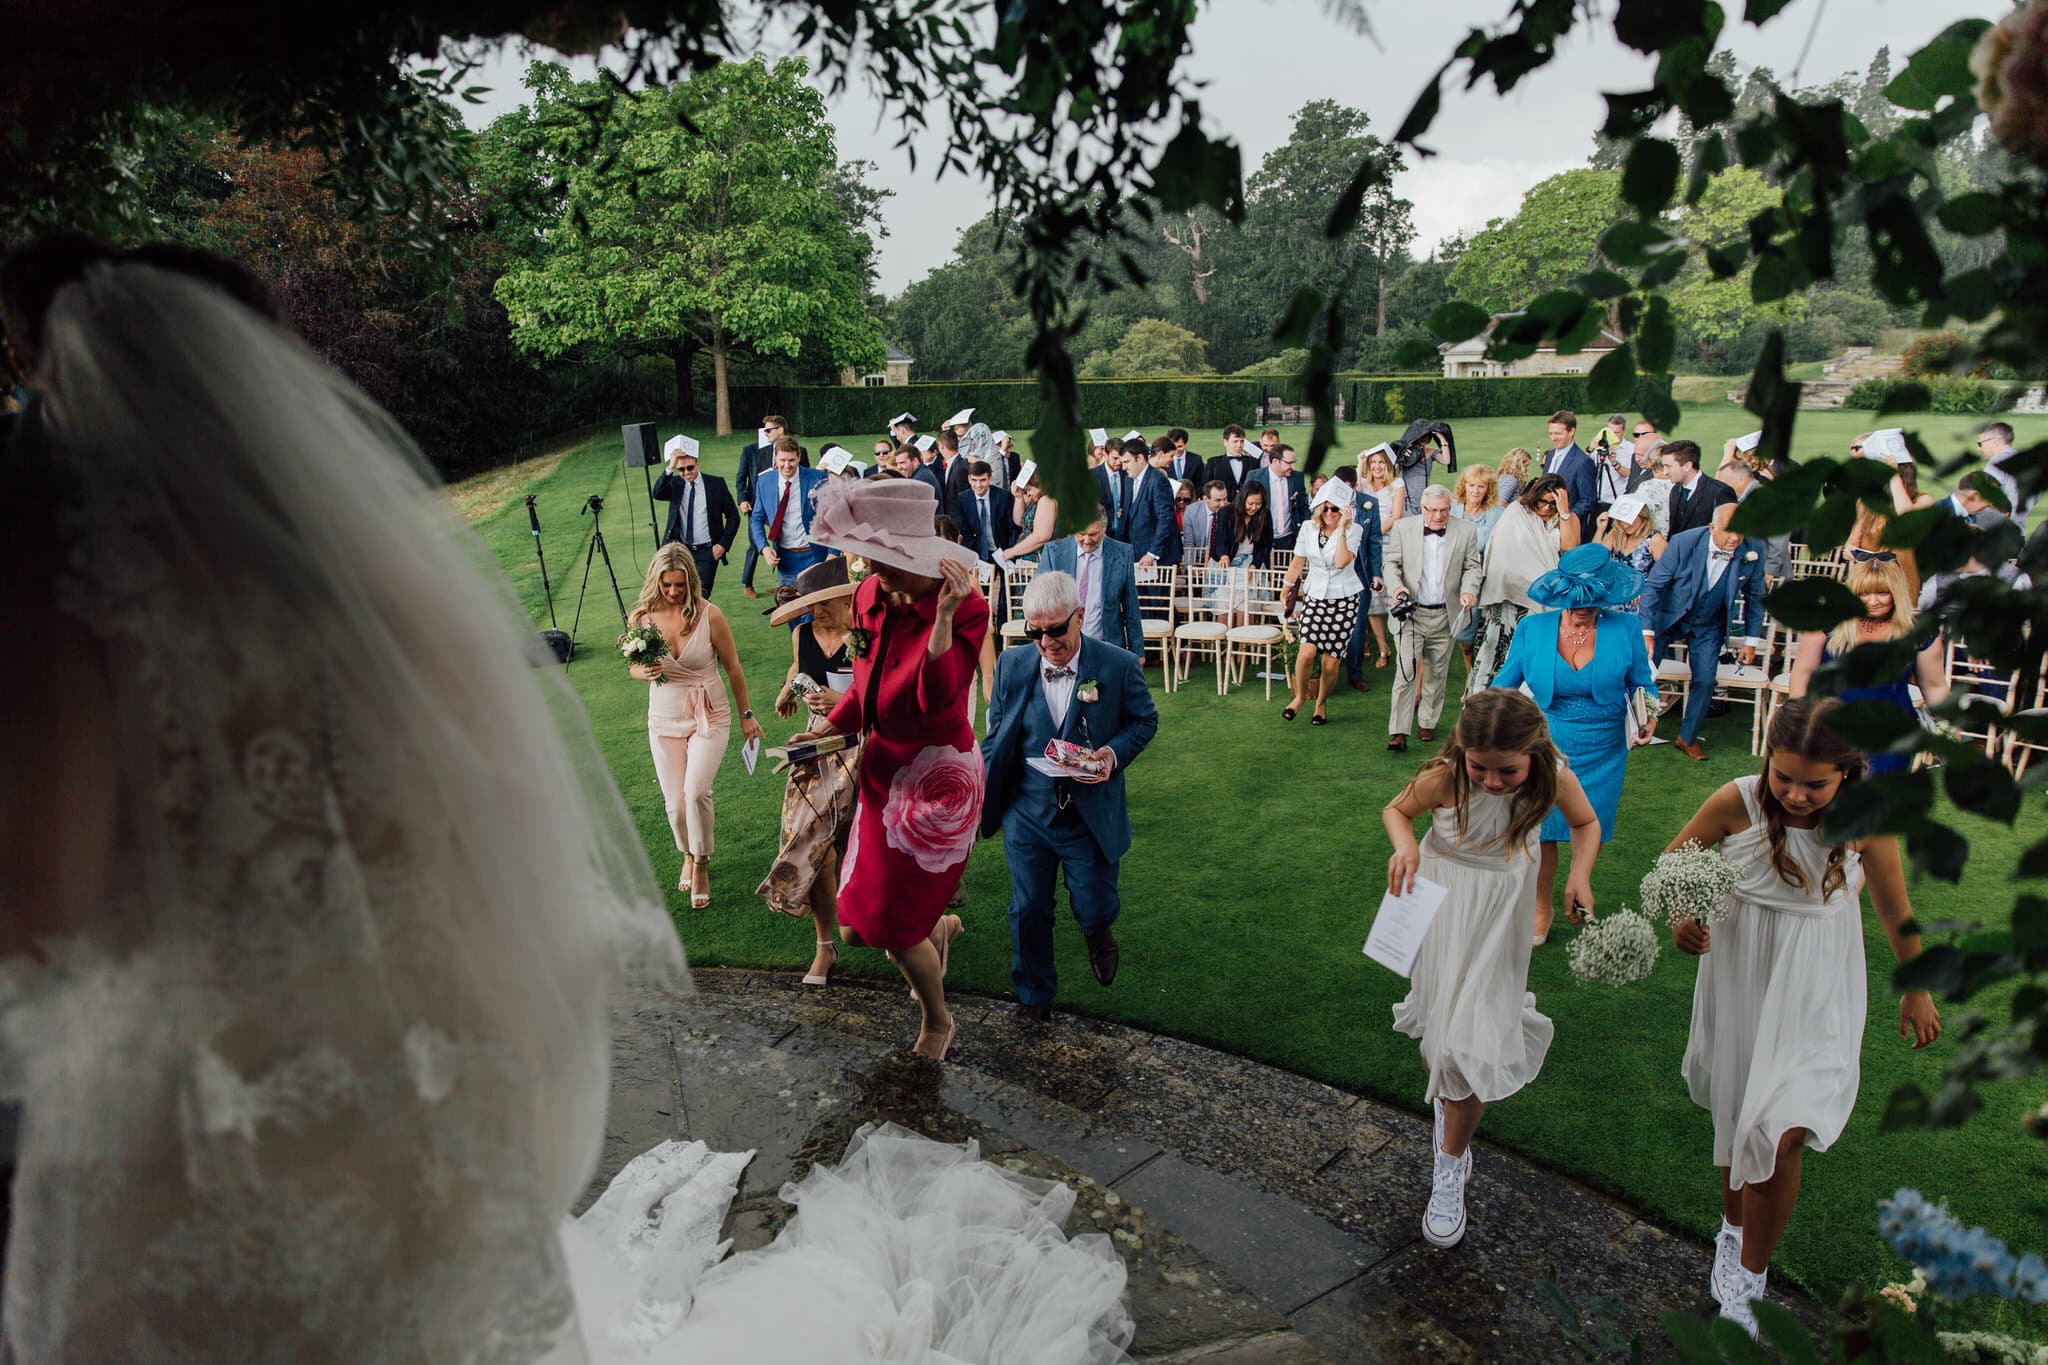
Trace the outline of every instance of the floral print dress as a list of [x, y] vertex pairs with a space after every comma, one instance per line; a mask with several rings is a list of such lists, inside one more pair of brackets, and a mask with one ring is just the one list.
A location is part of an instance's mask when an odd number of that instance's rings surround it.
[[888, 604], [875, 577], [862, 582], [854, 594], [853, 684], [828, 718], [834, 731], [863, 737], [857, 805], [850, 845], [842, 864], [837, 913], [841, 924], [870, 946], [901, 952], [928, 936], [960, 883], [977, 832], [984, 793], [983, 763], [971, 723], [969, 692], [990, 618], [986, 598], [973, 593], [955, 609], [952, 647], [938, 659], [927, 659], [926, 647], [937, 613], [936, 593], [901, 607]]

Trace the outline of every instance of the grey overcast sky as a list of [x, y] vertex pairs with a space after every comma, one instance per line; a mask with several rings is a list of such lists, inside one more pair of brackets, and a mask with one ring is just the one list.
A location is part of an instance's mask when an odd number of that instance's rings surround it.
[[[1309, 100], [1326, 98], [1363, 109], [1383, 137], [1397, 128], [1425, 80], [1469, 28], [1496, 26], [1507, 12], [1506, 0], [1442, 0], [1421, 4], [1367, 0], [1370, 35], [1330, 17], [1316, 0], [1208, 0], [1196, 25], [1187, 71], [1208, 86], [1201, 97], [1206, 124], [1239, 144], [1248, 177], [1265, 155], [1286, 140], [1293, 113]], [[1651, 62], [1617, 43], [1605, 27], [1575, 34], [1558, 60], [1502, 100], [1485, 84], [1468, 93], [1451, 89], [1428, 139], [1439, 156], [1411, 164], [1399, 179], [1399, 192], [1414, 202], [1418, 255], [1446, 236], [1483, 227], [1489, 218], [1512, 215], [1526, 189], [1551, 174], [1584, 163], [1604, 111], [1601, 92], [1641, 88]], [[1722, 39], [1743, 68], [1766, 65], [1785, 83], [1817, 84], [1865, 67], [1880, 45], [1891, 48], [1894, 73], [1912, 52], [1957, 19], [2002, 14], [1999, 0], [1796, 0], [1762, 30], [1732, 19]], [[980, 185], [956, 174], [937, 179], [939, 134], [925, 135], [916, 172], [895, 144], [901, 132], [881, 102], [853, 83], [830, 106], [841, 157], [876, 162], [875, 181], [893, 191], [890, 236], [880, 243], [880, 287], [891, 296], [949, 258], [960, 231], [987, 212]], [[523, 101], [520, 77], [529, 57], [510, 45], [473, 78], [493, 88], [485, 103], [465, 110], [476, 128]], [[583, 60], [571, 65], [587, 76], [594, 66]]]

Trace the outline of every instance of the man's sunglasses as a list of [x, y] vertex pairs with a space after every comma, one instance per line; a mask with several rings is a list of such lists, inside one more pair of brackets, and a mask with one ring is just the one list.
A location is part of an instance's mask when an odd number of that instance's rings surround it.
[[1638, 438], [1642, 438], [1654, 435], [1654, 430], [1639, 430], [1632, 433], [1633, 437]]
[[1026, 639], [1033, 642], [1049, 636], [1056, 639], [1064, 638], [1070, 631], [1078, 613], [1073, 613], [1057, 626], [1026, 626], [1024, 633]]

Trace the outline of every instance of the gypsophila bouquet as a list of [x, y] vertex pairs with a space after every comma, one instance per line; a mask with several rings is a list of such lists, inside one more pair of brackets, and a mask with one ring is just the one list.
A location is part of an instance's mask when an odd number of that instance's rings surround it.
[[1624, 906], [1619, 912], [1597, 919], [1580, 930], [1567, 949], [1568, 964], [1575, 979], [1583, 983], [1616, 986], [1628, 985], [1649, 975], [1660, 953], [1657, 933], [1648, 919]]
[[1674, 928], [1687, 918], [1709, 925], [1727, 918], [1727, 899], [1736, 887], [1737, 876], [1733, 867], [1715, 850], [1704, 849], [1697, 841], [1691, 841], [1660, 856], [1652, 870], [1643, 877], [1638, 891], [1643, 909], [1652, 918], [1662, 918]]
[[[658, 666], [658, 662], [668, 651], [667, 643], [659, 628], [650, 623], [630, 628], [617, 639], [618, 649], [623, 659], [630, 664], [642, 664], [652, 667]], [[664, 685], [666, 680], [658, 675], [653, 681], [654, 685]]]
[[1878, 1229], [1892, 1249], [1925, 1274], [1926, 1284], [1946, 1298], [1958, 1300], [1987, 1295], [2048, 1304], [2048, 1264], [2039, 1253], [2016, 1257], [2003, 1241], [1980, 1227], [1965, 1229], [1942, 1205], [1928, 1202], [1916, 1189], [1901, 1189], [1878, 1205]]

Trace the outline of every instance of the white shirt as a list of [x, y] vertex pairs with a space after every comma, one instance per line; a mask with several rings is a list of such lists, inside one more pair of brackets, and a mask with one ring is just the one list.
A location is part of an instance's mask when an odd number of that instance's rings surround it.
[[1633, 464], [1633, 448], [1625, 442], [1611, 448], [1613, 463], [1601, 461], [1599, 467], [1598, 501], [1611, 502], [1625, 494], [1629, 474]]
[[[1311, 524], [1305, 527], [1295, 547], [1296, 557], [1305, 564], [1303, 591], [1307, 598], [1317, 600], [1339, 600], [1361, 593], [1363, 586], [1354, 564], [1348, 563], [1340, 570], [1334, 565], [1339, 543], [1333, 535], [1326, 544], [1321, 544], [1321, 531]], [[1345, 530], [1344, 543], [1355, 557], [1363, 537], [1363, 528], [1354, 523]]]
[[1433, 606], [1446, 604], [1445, 575], [1449, 534], [1448, 525], [1442, 535], [1430, 535], [1426, 524], [1422, 527], [1423, 555], [1422, 573], [1418, 587], [1418, 604]]
[[1689, 480], [1680, 486], [1680, 490], [1688, 499], [1695, 492], [1703, 475], [1703, 470], [1696, 470]]
[[683, 519], [682, 531], [685, 543], [692, 545], [704, 545], [711, 541], [706, 503], [706, 488], [701, 477], [686, 480], [678, 499], [687, 512]]
[[990, 562], [994, 552], [995, 526], [991, 516], [988, 497], [984, 494], [976, 498], [981, 524], [976, 530], [987, 534], [980, 536], [983, 562]]
[[1077, 545], [1076, 575], [1077, 583], [1084, 589], [1082, 627], [1084, 634], [1097, 639], [1102, 639], [1102, 581], [1105, 570], [1101, 550], [1091, 553], [1080, 550]]
[[[810, 544], [803, 508], [800, 501], [782, 512], [780, 547], [786, 550], [806, 550]], [[799, 496], [800, 484], [796, 478], [780, 478], [778, 485], [778, 502], [769, 509], [771, 540], [773, 535], [775, 514], [791, 496]]]
[[[1063, 727], [1078, 683], [1078, 672], [1056, 679], [1044, 677], [1044, 669], [1050, 666], [1040, 654], [1039, 659], [1041, 683], [1046, 703], [1051, 714], [1056, 730]], [[1065, 666], [1070, 670], [1078, 668], [1078, 649]]]
[[1267, 471], [1269, 488], [1269, 506], [1272, 510], [1275, 536], [1283, 538], [1293, 529], [1288, 485], [1291, 480], [1269, 467]]
[[2003, 463], [2014, 453], [2014, 448], [2009, 447], [1987, 458], [1986, 470], [1997, 482], [2006, 496], [2011, 511], [2009, 515], [2020, 522], [2023, 533], [2027, 531], [2034, 508], [2034, 500], [2021, 501], [2016, 478], [2002, 468]]

